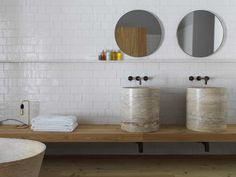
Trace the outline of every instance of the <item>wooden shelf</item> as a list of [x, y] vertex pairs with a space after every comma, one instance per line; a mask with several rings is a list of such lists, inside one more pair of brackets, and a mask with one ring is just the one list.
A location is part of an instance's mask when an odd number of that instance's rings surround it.
[[109, 61], [111, 60], [104, 61], [100, 61], [94, 57], [90, 58], [82, 59], [73, 59], [68, 60], [60, 59], [55, 60], [51, 59], [47, 60], [29, 60], [31, 59], [25, 60], [1, 60], [0, 63], [106, 63], [151, 63], [195, 63], [236, 63], [236, 62], [235, 58], [223, 59], [208, 58], [200, 60], [197, 60], [193, 58], [189, 58], [187, 55], [187, 58], [175, 59], [177, 58], [163, 58], [141, 58], [137, 59], [133, 58], [128, 58], [123, 60], [117, 61]]
[[16, 127], [11, 125], [2, 125], [0, 128], [0, 137], [17, 138], [21, 138], [41, 141], [42, 142], [104, 142], [236, 142], [236, 125], [229, 125], [225, 132], [210, 133], [206, 133], [194, 132], [186, 129], [184, 126], [176, 125], [161, 126], [160, 130], [156, 132], [150, 133], [131, 133], [125, 132], [121, 130], [119, 125], [80, 125], [74, 132], [70, 133], [62, 133], [40, 132], [34, 132], [29, 129], [16, 129]]

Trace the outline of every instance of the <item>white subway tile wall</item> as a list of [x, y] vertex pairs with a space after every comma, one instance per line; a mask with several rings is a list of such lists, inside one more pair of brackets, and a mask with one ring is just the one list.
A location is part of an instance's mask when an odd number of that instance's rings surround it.
[[[122, 0], [0, 0], [0, 119], [11, 118], [20, 118], [19, 111], [20, 100], [27, 99], [40, 102], [40, 113], [74, 114], [79, 117], [81, 123], [120, 123], [120, 92], [123, 86], [136, 86], [137, 82], [129, 82], [126, 78], [130, 75], [150, 76], [151, 80], [144, 83], [144, 86], [157, 87], [161, 88], [161, 122], [167, 124], [183, 124], [185, 120], [186, 103], [185, 102], [186, 88], [190, 86], [204, 86], [203, 82], [199, 83], [187, 81], [189, 76], [208, 75], [212, 78], [209, 82], [209, 86], [219, 86], [228, 88], [228, 123], [236, 123], [236, 12], [236, 2], [232, 0]], [[118, 49], [114, 37], [114, 29], [117, 21], [124, 13], [135, 9], [143, 9], [151, 12], [158, 16], [162, 23], [165, 31], [165, 36], [161, 47], [153, 54], [140, 60], [124, 55], [125, 62], [96, 62], [98, 54], [104, 49]], [[200, 59], [190, 57], [179, 48], [176, 37], [176, 31], [179, 22], [189, 11], [204, 9], [214, 12], [222, 19], [225, 30], [225, 39], [223, 45], [218, 52], [209, 57]]]

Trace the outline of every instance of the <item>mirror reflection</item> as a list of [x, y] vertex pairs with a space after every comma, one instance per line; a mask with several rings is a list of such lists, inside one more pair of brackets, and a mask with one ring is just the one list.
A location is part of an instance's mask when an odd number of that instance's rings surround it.
[[151, 54], [157, 50], [161, 43], [163, 35], [160, 23], [154, 15], [146, 11], [142, 10], [135, 10], [127, 13], [120, 18], [116, 26], [115, 31], [115, 38], [118, 45], [121, 50], [128, 55], [135, 57], [140, 57], [147, 56]]
[[217, 51], [217, 50], [220, 46], [222, 44], [223, 38], [223, 27], [221, 22], [216, 15], [208, 11], [200, 10], [196, 11], [194, 11], [185, 16], [180, 23], [178, 27], [177, 34], [178, 42], [183, 51], [189, 55], [193, 56], [194, 57], [205, 57], [210, 55]]

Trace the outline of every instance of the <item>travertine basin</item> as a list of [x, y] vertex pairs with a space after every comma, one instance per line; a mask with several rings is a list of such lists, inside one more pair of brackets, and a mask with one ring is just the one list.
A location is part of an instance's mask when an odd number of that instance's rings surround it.
[[226, 128], [227, 111], [226, 106], [227, 102], [226, 95], [226, 89], [217, 87], [201, 87], [197, 88], [188, 88], [187, 91], [187, 128], [191, 130], [197, 131], [208, 132], [213, 132], [224, 131]]
[[128, 88], [123, 88], [122, 92], [121, 101], [122, 101], [121, 106], [121, 129], [130, 132], [150, 132], [157, 131], [159, 128], [159, 121], [160, 103], [159, 105], [160, 99], [160, 90], [158, 89], [145, 88], [133, 87], [126, 87]]
[[41, 165], [46, 147], [44, 144], [36, 141], [27, 140], [19, 139], [4, 138], [0, 138], [0, 177], [38, 177]]

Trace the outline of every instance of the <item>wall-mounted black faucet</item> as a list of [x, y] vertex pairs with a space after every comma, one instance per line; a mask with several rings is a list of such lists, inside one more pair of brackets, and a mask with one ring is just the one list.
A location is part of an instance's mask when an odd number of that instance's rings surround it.
[[142, 85], [142, 80], [147, 81], [149, 80], [149, 77], [148, 76], [144, 76], [143, 78], [139, 76], [133, 77], [134, 76], [129, 76], [128, 79], [130, 81], [134, 80], [139, 81], [139, 85]]
[[210, 77], [208, 76], [203, 77], [199, 76], [198, 75], [196, 79], [199, 81], [204, 80], [205, 81], [205, 85], [207, 85], [207, 84], [210, 79]]
[[190, 75], [189, 80], [192, 81], [196, 79], [198, 81], [204, 80], [205, 81], [205, 85], [207, 85], [209, 80], [210, 80], [210, 77], [208, 76], [203, 76], [205, 77], [199, 76], [196, 77], [196, 78], [192, 76], [191, 77]]

